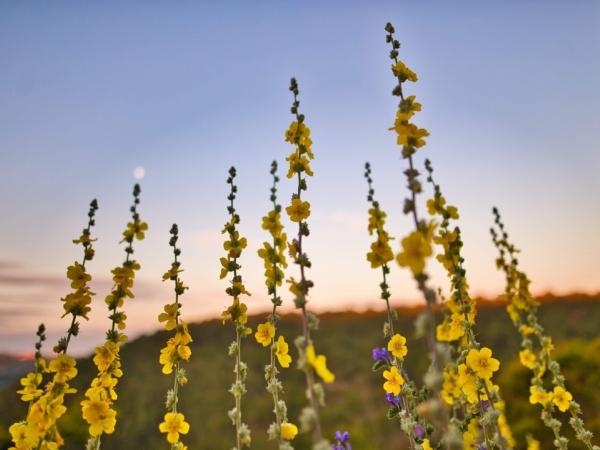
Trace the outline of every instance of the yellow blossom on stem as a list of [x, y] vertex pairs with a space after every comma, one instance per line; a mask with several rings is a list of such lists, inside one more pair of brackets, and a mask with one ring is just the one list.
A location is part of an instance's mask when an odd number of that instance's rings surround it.
[[286, 211], [291, 221], [296, 222], [300, 222], [306, 219], [310, 216], [310, 206], [309, 202], [302, 200], [296, 197], [294, 197], [291, 202], [290, 206], [286, 207]]
[[390, 340], [387, 347], [394, 357], [402, 359], [407, 355], [408, 351], [406, 344], [406, 338], [399, 334], [395, 334]]
[[258, 325], [257, 330], [255, 334], [255, 340], [259, 343], [264, 347], [268, 346], [272, 341], [275, 335], [275, 328], [272, 323], [266, 322]]
[[490, 379], [495, 371], [499, 370], [500, 363], [497, 359], [493, 358], [491, 349], [484, 347], [479, 350], [475, 349], [471, 349], [468, 354], [466, 360], [469, 367], [476, 373], [479, 378], [486, 380]]
[[401, 241], [402, 248], [401, 252], [397, 255], [396, 260], [400, 266], [410, 268], [414, 275], [418, 275], [422, 273], [425, 267], [425, 261], [432, 253], [432, 249], [431, 244], [428, 239], [424, 236], [422, 232], [415, 230]]
[[389, 393], [395, 395], [399, 395], [403, 385], [405, 381], [403, 377], [398, 370], [397, 366], [392, 366], [390, 370], [386, 370], [383, 372], [383, 376], [386, 381], [384, 382], [383, 387], [386, 393]]
[[573, 398], [572, 394], [560, 386], [555, 386], [552, 395], [552, 401], [558, 408], [561, 412], [565, 412], [569, 409], [571, 402]]
[[534, 385], [530, 387], [530, 393], [529, 402], [532, 404], [541, 404], [544, 408], [551, 402], [553, 397], [551, 393], [546, 392], [546, 391], [539, 387]]
[[536, 357], [529, 349], [525, 349], [519, 352], [519, 358], [522, 365], [530, 369], [534, 369], [536, 361]]
[[307, 362], [312, 366], [319, 377], [321, 377], [325, 383], [332, 383], [335, 379], [335, 375], [327, 368], [326, 361], [326, 356], [317, 354], [313, 345], [309, 345], [306, 349], [306, 354]]
[[289, 350], [289, 346], [285, 340], [283, 336], [279, 336], [277, 341], [275, 345], [276, 345], [275, 354], [281, 367], [288, 368], [291, 363], [292, 359], [288, 352]]
[[281, 424], [281, 438], [288, 441], [293, 440], [296, 436], [298, 432], [298, 428], [295, 424], [287, 422], [285, 422]]
[[162, 433], [166, 433], [166, 438], [169, 443], [174, 444], [178, 442], [180, 434], [186, 434], [189, 432], [190, 426], [185, 420], [185, 416], [181, 413], [168, 412], [164, 416], [164, 420], [159, 426], [159, 431]]

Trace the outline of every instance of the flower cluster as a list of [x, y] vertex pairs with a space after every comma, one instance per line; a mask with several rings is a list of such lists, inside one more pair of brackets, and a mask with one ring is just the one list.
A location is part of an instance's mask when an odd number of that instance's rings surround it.
[[[9, 430], [16, 449], [54, 449], [63, 445], [63, 439], [55, 422], [67, 412], [64, 403], [66, 395], [75, 393], [75, 389], [69, 384], [78, 374], [75, 359], [67, 355], [68, 347], [72, 337], [77, 335], [79, 331], [78, 316], [86, 319], [90, 309], [91, 298], [94, 294], [89, 287], [91, 277], [86, 271], [86, 262], [94, 258], [95, 252], [92, 245], [93, 241], [91, 230], [95, 223], [95, 216], [99, 203], [94, 199], [90, 204], [88, 215], [88, 222], [78, 239], [72, 242], [83, 247], [83, 257], [81, 262], [75, 262], [66, 269], [72, 291], [62, 299], [65, 315], [71, 314], [71, 322], [66, 334], [53, 349], [58, 355], [49, 362], [45, 371], [40, 351], [44, 333], [43, 327], [37, 330], [40, 340], [36, 346], [36, 371], [38, 375], [26, 376], [27, 386], [22, 386], [27, 390], [30, 406], [25, 420], [12, 425]], [[48, 372], [49, 379], [42, 390], [40, 375]]]
[[[448, 405], [454, 406], [459, 404], [475, 418], [482, 430], [482, 441], [487, 449], [498, 448], [514, 448], [515, 442], [503, 411], [503, 406], [498, 387], [492, 380], [493, 375], [499, 368], [500, 364], [497, 359], [493, 358], [491, 349], [481, 346], [476, 337], [474, 329], [475, 325], [476, 307], [475, 301], [470, 297], [466, 273], [463, 265], [461, 232], [458, 226], [451, 227], [451, 221], [458, 219], [458, 212], [456, 208], [447, 204], [440, 187], [433, 179], [433, 169], [430, 161], [426, 159], [425, 164], [428, 175], [427, 180], [434, 188], [434, 197], [427, 202], [428, 213], [441, 221], [433, 240], [439, 246], [441, 251], [437, 258], [446, 270], [451, 285], [451, 297], [444, 301], [444, 321], [437, 327], [437, 336], [439, 340], [455, 343], [454, 350], [455, 358], [447, 364], [444, 370], [444, 382], [442, 386], [442, 397]], [[463, 434], [463, 439], [468, 442], [472, 435]]]
[[325, 356], [316, 354], [310, 332], [318, 327], [318, 320], [316, 316], [307, 310], [307, 297], [313, 282], [306, 278], [306, 270], [311, 267], [311, 263], [303, 248], [303, 238], [309, 236], [309, 227], [307, 221], [310, 215], [310, 203], [302, 199], [302, 193], [307, 190], [306, 176], [313, 176], [313, 172], [310, 166], [310, 161], [314, 159], [310, 129], [305, 123], [305, 116], [299, 113], [299, 90], [296, 78], [291, 78], [290, 89], [294, 97], [291, 112], [295, 117], [285, 133], [285, 141], [293, 145], [294, 149], [286, 159], [289, 163], [287, 177], [297, 179], [297, 189], [292, 196], [290, 205], [286, 207], [286, 211], [291, 221], [298, 223], [298, 234], [288, 245], [290, 256], [295, 264], [300, 267], [300, 278], [297, 282], [293, 277], [287, 280], [290, 285], [290, 290], [294, 297], [295, 306], [302, 311], [303, 323], [303, 334], [295, 341], [299, 351], [299, 366], [304, 370], [307, 386], [307, 397], [310, 404], [303, 409], [300, 420], [304, 431], [313, 431], [313, 444], [318, 448], [328, 448], [329, 442], [322, 437], [321, 427], [319, 415], [319, 406], [324, 404], [324, 390], [321, 384], [315, 381], [314, 372], [318, 375], [327, 383], [333, 382], [335, 376], [327, 369]]
[[173, 248], [173, 261], [170, 268], [163, 276], [163, 281], [172, 281], [174, 285], [175, 303], [165, 305], [164, 310], [158, 317], [159, 322], [164, 324], [165, 330], [170, 331], [175, 330], [175, 335], [167, 340], [167, 344], [160, 352], [159, 362], [162, 366], [162, 373], [168, 375], [174, 373], [173, 388], [167, 392], [166, 407], [168, 411], [164, 416], [163, 422], [159, 424], [159, 431], [166, 434], [166, 440], [171, 446], [171, 450], [187, 450], [187, 446], [180, 441], [180, 434], [187, 434], [190, 427], [182, 413], [178, 412], [179, 388], [187, 383], [185, 370], [179, 365], [183, 361], [190, 361], [191, 351], [189, 345], [192, 341], [186, 322], [180, 319], [180, 311], [181, 307], [180, 298], [188, 289], [178, 275], [183, 271], [179, 258], [181, 251], [177, 246], [179, 235], [178, 226], [173, 224], [170, 231], [171, 236], [168, 244]]
[[[585, 426], [581, 416], [582, 412], [578, 403], [573, 400], [573, 395], [565, 388], [565, 380], [559, 364], [552, 355], [553, 346], [551, 337], [547, 335], [539, 321], [537, 311], [538, 305], [530, 290], [530, 281], [525, 273], [519, 269], [517, 254], [519, 250], [509, 241], [509, 237], [497, 208], [493, 208], [495, 226], [490, 229], [493, 241], [499, 253], [496, 263], [498, 269], [504, 271], [506, 282], [504, 297], [507, 302], [507, 311], [521, 338], [522, 349], [519, 354], [520, 363], [532, 371], [529, 400], [531, 404], [540, 404], [542, 408], [542, 422], [553, 431], [555, 447], [562, 450], [568, 448], [568, 439], [561, 435], [562, 422], [556, 415], [556, 408], [561, 412], [569, 412], [570, 416], [569, 422], [575, 432], [575, 437], [589, 449], [595, 448], [591, 442], [592, 434]], [[544, 384], [544, 375], [549, 371], [551, 382], [548, 390]]]
[[113, 407], [113, 402], [117, 399], [116, 386], [122, 374], [120, 356], [120, 344], [127, 341], [127, 336], [122, 332], [125, 328], [126, 313], [122, 310], [126, 298], [135, 298], [132, 290], [136, 272], [141, 268], [137, 261], [130, 259], [134, 252], [133, 245], [134, 240], [143, 240], [148, 226], [145, 222], [141, 221], [137, 208], [139, 204], [140, 186], [136, 184], [133, 190], [133, 204], [130, 208], [131, 220], [127, 225], [121, 242], [126, 242], [124, 263], [112, 269], [113, 288], [105, 299], [109, 312], [109, 318], [111, 325], [106, 334], [106, 340], [103, 345], [96, 348], [93, 361], [97, 368], [98, 373], [85, 393], [85, 399], [81, 403], [83, 419], [89, 424], [89, 438], [87, 448], [91, 450], [100, 448], [101, 434], [113, 434], [116, 424], [116, 411]]
[[[397, 317], [397, 312], [391, 308], [390, 301], [391, 294], [387, 280], [387, 276], [390, 272], [388, 262], [392, 261], [394, 257], [389, 244], [390, 237], [385, 228], [386, 213], [381, 210], [379, 202], [375, 200], [375, 191], [373, 187], [372, 173], [370, 164], [366, 162], [364, 175], [367, 181], [368, 187], [367, 199], [370, 204], [368, 226], [369, 235], [375, 234], [376, 240], [371, 246], [371, 250], [367, 255], [367, 259], [373, 268], [381, 267], [382, 280], [380, 284], [381, 298], [386, 302], [387, 320], [384, 324], [384, 337], [387, 341], [387, 347], [377, 347], [372, 350], [373, 366], [374, 371], [383, 370], [384, 383], [383, 388], [386, 394], [386, 399], [389, 406], [388, 417], [393, 418], [398, 417], [403, 430], [410, 439], [411, 448], [422, 443], [425, 435], [425, 429], [421, 423], [426, 423], [418, 412], [419, 400], [416, 386], [403, 370], [404, 359], [408, 352], [405, 337], [395, 332], [395, 324]], [[434, 428], [428, 423], [427, 427], [430, 431]], [[423, 433], [417, 433], [416, 429], [421, 429]]]
[[222, 314], [223, 322], [231, 321], [235, 328], [235, 341], [229, 346], [229, 355], [235, 358], [234, 368], [235, 378], [230, 390], [235, 400], [235, 407], [228, 412], [229, 416], [236, 431], [236, 445], [235, 450], [241, 450], [243, 446], [251, 446], [251, 435], [249, 427], [242, 420], [242, 397], [246, 391], [245, 382], [247, 374], [247, 366], [241, 359], [241, 348], [242, 338], [248, 336], [253, 331], [246, 325], [248, 317], [246, 304], [240, 301], [240, 295], [251, 295], [244, 286], [242, 277], [238, 270], [242, 268], [238, 261], [243, 251], [247, 246], [247, 240], [238, 233], [237, 226], [240, 222], [240, 217], [237, 213], [234, 206], [237, 190], [235, 183], [236, 171], [235, 167], [230, 167], [227, 182], [230, 186], [230, 191], [227, 198], [229, 202], [227, 209], [229, 219], [222, 230], [223, 234], [227, 233], [229, 239], [224, 242], [223, 247], [227, 253], [225, 257], [220, 258], [221, 268], [220, 279], [224, 278], [230, 273], [232, 274], [231, 285], [226, 289], [226, 293], [232, 298], [232, 303]]
[[289, 346], [283, 335], [277, 336], [277, 326], [279, 318], [276, 308], [282, 304], [277, 288], [281, 286], [284, 278], [284, 270], [287, 266], [285, 252], [287, 245], [287, 236], [283, 231], [283, 226], [281, 222], [281, 207], [277, 202], [277, 184], [279, 180], [277, 173], [277, 162], [272, 161], [270, 173], [273, 179], [270, 198], [273, 207], [262, 219], [262, 228], [270, 233], [271, 242], [264, 241], [262, 248], [258, 250], [258, 254], [264, 263], [266, 287], [273, 306], [266, 322], [258, 325], [255, 335], [256, 341], [264, 347], [269, 347], [270, 353], [270, 359], [269, 364], [265, 365], [265, 378], [267, 386], [267, 391], [271, 393], [273, 401], [275, 420], [270, 426], [268, 432], [269, 439], [277, 440], [279, 450], [292, 450], [293, 448], [289, 442], [294, 439], [298, 431], [297, 426], [287, 420], [287, 405], [281, 397], [283, 390], [282, 382], [277, 378], [279, 372], [275, 362], [276, 358], [281, 368], [288, 368], [292, 361], [289, 351]]
[[426, 335], [429, 349], [430, 364], [426, 381], [430, 388], [437, 389], [441, 377], [440, 372], [439, 353], [435, 335], [435, 316], [434, 309], [437, 299], [435, 291], [428, 284], [428, 276], [426, 272], [426, 261], [433, 254], [432, 243], [432, 238], [435, 228], [435, 223], [419, 218], [416, 202], [417, 197], [422, 191], [422, 186], [419, 178], [420, 172], [415, 168], [414, 156], [419, 148], [423, 147], [426, 143], [424, 139], [430, 133], [411, 122], [416, 112], [421, 111], [422, 107], [416, 100], [415, 96], [404, 97], [403, 83], [417, 81], [417, 75], [402, 62], [398, 59], [400, 46], [400, 42], [394, 38], [395, 28], [389, 23], [385, 26], [386, 36], [386, 42], [390, 44], [391, 48], [389, 56], [392, 63], [391, 69], [397, 83], [392, 92], [399, 100], [394, 126], [389, 129], [396, 133], [398, 145], [402, 147], [401, 156], [407, 163], [407, 167], [404, 172], [406, 179], [409, 195], [404, 201], [403, 212], [411, 216], [415, 228], [400, 241], [401, 248], [396, 257], [396, 262], [402, 267], [408, 268], [411, 272], [419, 290], [425, 299], [426, 310], [422, 317], [423, 331]]

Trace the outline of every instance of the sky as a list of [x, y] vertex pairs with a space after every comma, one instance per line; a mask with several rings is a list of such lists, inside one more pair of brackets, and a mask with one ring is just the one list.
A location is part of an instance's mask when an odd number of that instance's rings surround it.
[[[84, 226], [89, 200], [98, 198], [96, 258], [88, 265], [97, 294], [89, 322], [84, 322], [71, 350], [82, 355], [100, 343], [109, 323], [103, 298], [111, 288], [110, 269], [122, 261], [121, 231], [127, 221], [135, 168], [144, 167], [140, 213], [150, 227], [146, 240], [137, 244], [135, 256], [142, 266], [135, 285], [136, 297], [126, 305], [129, 333], [132, 337], [158, 329], [157, 315], [172, 296], [160, 277], [170, 264], [169, 227], [176, 221], [180, 229], [184, 280], [191, 289], [182, 299], [184, 320], [192, 321], [217, 317], [227, 304], [226, 282], [218, 278], [227, 191], [226, 172], [232, 164], [238, 169], [240, 231], [250, 242], [240, 264], [252, 297], [248, 300], [250, 313], [262, 313], [270, 307], [256, 251], [266, 236], [259, 221], [269, 207], [269, 165], [274, 158], [282, 165], [291, 148], [282, 137], [291, 120], [289, 78], [295, 75], [300, 85], [301, 108], [312, 131], [315, 159], [306, 197], [312, 203], [311, 234], [304, 246], [313, 263], [310, 307], [318, 311], [379, 308], [379, 272], [371, 270], [364, 256], [369, 245], [364, 161], [371, 161], [377, 198], [389, 215], [389, 233], [399, 239], [410, 231], [411, 221], [400, 211], [405, 194], [404, 165], [390, 130], [396, 107], [384, 28], [386, 21], [395, 23], [403, 60], [419, 74], [419, 82], [406, 87], [424, 106], [416, 121], [432, 133], [416, 160], [417, 167], [430, 157], [448, 201], [460, 209], [467, 271], [473, 295], [496, 296], [503, 291], [503, 278], [494, 265], [495, 251], [489, 237], [492, 205], [499, 206], [536, 293], [600, 292], [600, 207], [600, 148], [600, 88], [600, 3], [593, 1], [527, 1], [477, 2], [410, 1], [252, 2], [1, 2], [0, 15], [0, 352], [31, 352], [38, 322], [46, 323], [51, 344], [68, 328], [59, 299], [69, 291], [64, 269], [81, 255], [72, 241]], [[394, 305], [421, 302], [409, 274], [395, 265], [390, 278]], [[432, 283], [447, 292], [448, 285], [440, 268], [431, 263]], [[279, 189], [282, 203], [287, 203], [295, 184], [284, 177]], [[291, 295], [286, 295], [284, 309], [292, 311]]]

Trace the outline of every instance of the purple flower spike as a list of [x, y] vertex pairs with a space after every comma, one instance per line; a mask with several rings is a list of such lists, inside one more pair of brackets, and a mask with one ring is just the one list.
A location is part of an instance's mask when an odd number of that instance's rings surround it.
[[384, 361], [390, 363], [392, 359], [390, 354], [388, 350], [384, 347], [377, 347], [372, 349], [372, 357], [374, 361]]
[[422, 439], [425, 433], [424, 427], [420, 424], [417, 424], [415, 427], [414, 432], [416, 437], [420, 439]]

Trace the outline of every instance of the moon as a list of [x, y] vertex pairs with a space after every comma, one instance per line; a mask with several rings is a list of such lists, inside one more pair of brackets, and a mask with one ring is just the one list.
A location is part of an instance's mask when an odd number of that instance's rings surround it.
[[145, 168], [141, 166], [138, 166], [134, 168], [133, 172], [133, 176], [138, 180], [139, 180], [143, 179], [146, 173], [146, 172]]

